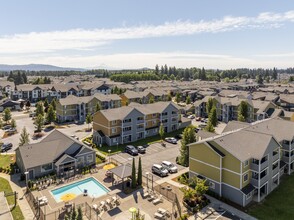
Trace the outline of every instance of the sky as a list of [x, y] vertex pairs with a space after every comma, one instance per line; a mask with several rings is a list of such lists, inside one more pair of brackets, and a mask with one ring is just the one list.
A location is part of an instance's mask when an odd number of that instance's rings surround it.
[[183, 1], [167, 0], [150, 0], [146, 1], [138, 0], [107, 0], [103, 1], [97, 0], [8, 0], [1, 0], [0, 25], [0, 64], [47, 64], [65, 67], [123, 69], [130, 69], [147, 67], [152, 69], [156, 64], [180, 67], [201, 67], [217, 69], [246, 68], [280, 68], [293, 67], [294, 55], [294, 1], [257, 0], [187, 0]]

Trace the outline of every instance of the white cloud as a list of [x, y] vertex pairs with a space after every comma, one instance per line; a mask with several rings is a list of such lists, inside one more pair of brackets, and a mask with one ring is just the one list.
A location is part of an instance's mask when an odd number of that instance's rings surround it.
[[37, 32], [18, 34], [0, 37], [0, 54], [5, 54], [28, 53], [26, 54], [49, 52], [58, 52], [62, 53], [63, 50], [93, 50], [100, 46], [110, 43], [115, 40], [132, 39], [173, 36], [190, 35], [204, 33], [213, 33], [230, 31], [249, 28], [275, 28], [279, 27], [285, 22], [294, 22], [294, 11], [290, 11], [283, 13], [262, 13], [255, 17], [237, 17], [227, 16], [221, 19], [208, 21], [201, 20], [196, 22], [192, 21], [184, 21], [168, 22], [161, 25], [146, 25], [127, 27], [125, 26], [117, 28], [107, 29], [92, 29], [88, 30], [82, 29], [76, 29], [63, 31], [41, 32], [37, 33]]
[[277, 67], [288, 67], [292, 65], [292, 60], [279, 60], [276, 58], [271, 58], [259, 57], [252, 59], [219, 54], [209, 54], [193, 53], [177, 51], [178, 52], [154, 53], [125, 53], [105, 55], [83, 56], [23, 56], [0, 58], [2, 63], [15, 64], [15, 60], [19, 60], [18, 64], [38, 63], [47, 64], [52, 64], [64, 67], [99, 68], [101, 65], [117, 69], [123, 68], [123, 69], [147, 67], [152, 68], [157, 64], [161, 65], [166, 64], [169, 66], [175, 66], [184, 68], [189, 67], [197, 67], [214, 68], [225, 69], [245, 67], [251, 68], [266, 67], [270, 68]]

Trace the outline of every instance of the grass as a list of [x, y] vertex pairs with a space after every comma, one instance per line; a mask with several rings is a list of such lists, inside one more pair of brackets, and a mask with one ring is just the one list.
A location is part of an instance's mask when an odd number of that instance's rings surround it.
[[294, 190], [294, 175], [289, 176], [283, 177], [282, 181], [281, 181], [279, 186], [270, 194], [266, 197], [264, 201], [260, 204], [255, 205], [250, 208], [249, 209], [249, 214], [257, 218], [258, 219], [266, 219], [268, 220], [273, 219], [277, 219], [281, 220], [285, 219], [293, 219], [293, 212]]
[[[0, 155], [0, 167], [9, 167], [11, 163], [14, 163], [15, 161], [15, 155]], [[13, 160], [10, 159], [13, 158]]]
[[[17, 204], [15, 207], [12, 206], [11, 212], [14, 220], [23, 220], [24, 218], [24, 217], [20, 208]], [[0, 177], [0, 191], [3, 191], [7, 193], [13, 192], [12, 191], [11, 187], [9, 183], [6, 179]], [[9, 197], [6, 197], [7, 201], [9, 205], [9, 206], [14, 205], [14, 197], [12, 196], [7, 196]]]
[[[110, 155], [120, 152], [124, 151], [125, 147], [126, 146], [130, 144], [136, 146], [137, 146], [159, 142], [161, 141], [161, 139], [159, 135], [157, 135], [155, 136], [147, 137], [147, 138], [134, 142], [120, 145], [116, 146], [110, 146], [104, 145], [100, 148], [101, 147], [97, 147], [98, 150], [105, 155], [109, 155], [108, 150], [112, 150], [111, 151]], [[178, 134], [180, 134], [182, 133], [184, 129], [180, 129], [173, 132], [167, 133], [164, 134], [164, 138], [167, 137], [173, 137]]]

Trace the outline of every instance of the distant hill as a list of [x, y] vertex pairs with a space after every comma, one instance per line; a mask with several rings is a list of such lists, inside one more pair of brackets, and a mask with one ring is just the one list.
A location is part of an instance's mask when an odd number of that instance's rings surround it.
[[42, 71], [86, 71], [86, 69], [78, 68], [73, 68], [61, 67], [50, 65], [40, 64], [36, 64], [18, 65], [12, 65], [0, 64], [0, 71], [10, 71], [17, 70]]

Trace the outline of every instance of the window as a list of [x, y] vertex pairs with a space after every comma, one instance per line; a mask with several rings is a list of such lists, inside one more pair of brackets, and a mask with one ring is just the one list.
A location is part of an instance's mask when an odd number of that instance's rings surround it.
[[278, 161], [272, 165], [272, 170], [275, 170], [278, 166], [279, 162], [278, 164]]
[[152, 122], [152, 125], [155, 125], [156, 123], [156, 121], [154, 119]]
[[143, 120], [144, 120], [144, 117], [138, 117], [137, 119], [138, 121]]
[[123, 123], [127, 123], [131, 122], [131, 119], [127, 119], [123, 120]]
[[273, 151], [273, 156], [277, 155], [279, 151], [278, 149]]
[[115, 119], [113, 122], [112, 120], [112, 125], [116, 125], [117, 123], [117, 121]]
[[158, 114], [152, 114], [152, 116], [154, 119], [157, 115]]
[[247, 159], [244, 163], [244, 167], [247, 167], [249, 165], [249, 161]]
[[213, 182], [209, 182], [209, 188], [214, 189], [215, 189], [215, 183]]
[[91, 154], [89, 155], [87, 155], [87, 162], [89, 163], [93, 162], [93, 155]]
[[169, 115], [168, 114], [167, 112], [164, 112], [160, 115], [165, 116]]
[[116, 128], [112, 128], [112, 133], [116, 133]]
[[112, 139], [115, 144], [117, 142], [117, 138], [114, 138]]
[[131, 131], [132, 129], [132, 127], [130, 126], [129, 127], [125, 127], [124, 126], [123, 131]]
[[52, 170], [53, 168], [52, 163], [47, 164], [43, 165], [41, 167], [41, 172], [47, 172]]
[[144, 124], [139, 124], [137, 127], [137, 129], [139, 129], [144, 128]]
[[243, 177], [243, 182], [246, 182], [248, 179], [248, 174], [245, 174]]
[[78, 166], [83, 165], [84, 161], [84, 158], [83, 157], [79, 157], [77, 160], [77, 164]]

